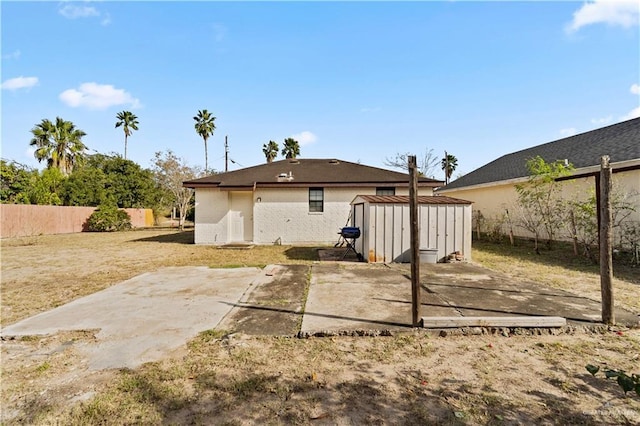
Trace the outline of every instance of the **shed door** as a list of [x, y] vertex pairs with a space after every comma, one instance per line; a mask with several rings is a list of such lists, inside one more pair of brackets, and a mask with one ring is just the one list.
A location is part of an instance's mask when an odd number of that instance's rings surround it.
[[253, 196], [252, 192], [231, 192], [231, 198], [229, 215], [230, 236], [229, 240], [232, 242], [238, 242], [253, 241]]

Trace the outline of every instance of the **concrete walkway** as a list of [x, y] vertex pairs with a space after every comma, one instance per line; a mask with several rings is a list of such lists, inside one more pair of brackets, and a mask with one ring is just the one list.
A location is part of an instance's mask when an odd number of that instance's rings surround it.
[[88, 356], [89, 368], [93, 370], [128, 367], [133, 368], [143, 363], [161, 359], [169, 351], [182, 345], [200, 332], [215, 328], [222, 319], [253, 283], [259, 286], [263, 271], [257, 268], [213, 269], [206, 267], [171, 267], [138, 276], [114, 286], [6, 327], [2, 331], [3, 336], [37, 335], [52, 334], [59, 331], [100, 329], [96, 335], [97, 343], [84, 345], [78, 348]]

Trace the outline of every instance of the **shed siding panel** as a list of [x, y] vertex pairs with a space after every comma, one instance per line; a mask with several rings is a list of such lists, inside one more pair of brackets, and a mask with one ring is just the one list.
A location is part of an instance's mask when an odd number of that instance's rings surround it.
[[[366, 201], [355, 205], [354, 209], [363, 206], [361, 244], [362, 252], [370, 262], [410, 262], [410, 227], [409, 204], [370, 203]], [[456, 251], [461, 251], [468, 260], [471, 256], [471, 205], [438, 204], [438, 205], [419, 205], [420, 248], [438, 249], [438, 261]]]
[[402, 205], [392, 205], [393, 217], [392, 229], [394, 230], [393, 234], [392, 261], [395, 262], [403, 262], [404, 260], [403, 256], [404, 250], [403, 244], [404, 244], [404, 234], [403, 230], [404, 226], [403, 220], [404, 210]]

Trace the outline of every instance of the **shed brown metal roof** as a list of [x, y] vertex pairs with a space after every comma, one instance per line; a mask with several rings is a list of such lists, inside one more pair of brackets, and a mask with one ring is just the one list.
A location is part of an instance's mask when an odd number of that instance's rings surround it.
[[[379, 186], [408, 187], [410, 178], [408, 174], [335, 159], [287, 159], [228, 172], [215, 174], [202, 178], [183, 182], [183, 186], [191, 188], [212, 187], [229, 190], [234, 189], [240, 190], [258, 187], [307, 187], [311, 186], [338, 187], [374, 187]], [[418, 183], [419, 187], [440, 187], [444, 182], [424, 177], [418, 177]]]
[[[388, 196], [366, 195], [360, 195], [355, 198], [371, 203], [384, 204], [405, 204], [409, 203], [409, 196]], [[444, 196], [417, 196], [418, 204], [471, 204], [473, 202], [456, 198]]]

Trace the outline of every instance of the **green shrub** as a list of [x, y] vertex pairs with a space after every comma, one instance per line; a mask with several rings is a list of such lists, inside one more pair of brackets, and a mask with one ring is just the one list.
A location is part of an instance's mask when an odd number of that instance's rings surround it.
[[91, 214], [86, 223], [88, 231], [95, 232], [106, 232], [119, 231], [131, 229], [131, 219], [128, 213], [124, 210], [120, 210], [114, 205], [101, 205]]

